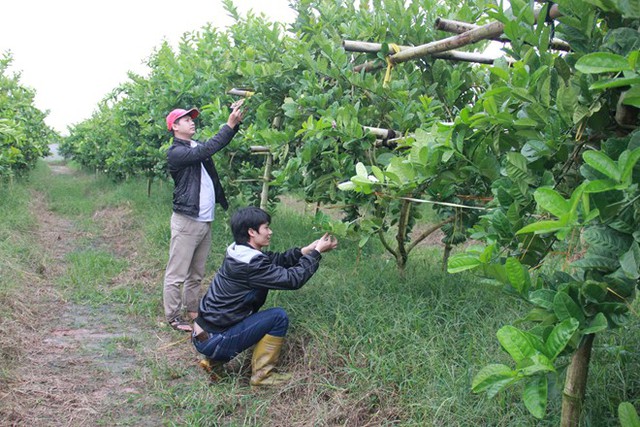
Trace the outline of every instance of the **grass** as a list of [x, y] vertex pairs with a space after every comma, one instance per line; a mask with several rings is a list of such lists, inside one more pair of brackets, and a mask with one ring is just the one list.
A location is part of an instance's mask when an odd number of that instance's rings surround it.
[[[469, 390], [476, 372], [489, 363], [513, 363], [500, 348], [494, 333], [527, 311], [527, 307], [469, 275], [449, 275], [441, 271], [441, 251], [419, 248], [413, 252], [403, 277], [398, 274], [394, 262], [374, 240], [359, 252], [356, 241], [341, 241], [338, 250], [324, 255], [319, 272], [298, 292], [271, 292], [266, 306], [283, 306], [292, 322], [281, 364], [295, 374], [291, 384], [277, 391], [253, 391], [244, 375], [233, 375], [214, 385], [188, 363], [180, 363], [163, 353], [176, 351], [176, 346], [146, 353], [144, 366], [131, 374], [147, 384], [153, 407], [169, 425], [199, 426], [204, 425], [299, 425], [508, 426], [559, 425], [560, 395], [551, 396], [547, 419], [539, 421], [529, 415], [520, 399], [521, 388], [509, 389], [490, 400]], [[46, 193], [51, 207], [57, 214], [77, 220], [83, 230], [82, 247], [67, 254], [68, 272], [58, 285], [68, 299], [88, 306], [109, 307], [143, 325], [162, 317], [161, 279], [168, 251], [171, 185], [156, 183], [149, 198], [144, 180], [115, 184], [94, 175], [51, 176], [46, 167], [36, 170], [30, 183], [1, 189], [0, 266], [3, 275], [2, 298], [10, 301], [15, 288], [38, 266], [40, 256], [30, 249], [29, 232], [34, 223], [25, 201], [33, 189]], [[640, 323], [636, 313], [628, 327], [599, 335], [593, 353], [584, 418], [584, 425], [616, 425], [618, 402], [627, 400], [638, 406], [640, 395]], [[317, 238], [309, 218], [281, 205], [273, 215], [272, 251], [305, 244]], [[110, 223], [125, 229], [124, 234], [135, 233], [135, 248], [123, 248], [121, 254], [112, 250], [115, 237], [109, 246], [96, 240], [95, 214], [107, 210], [126, 213], [126, 225], [110, 217]], [[218, 209], [207, 273], [209, 279], [221, 262], [230, 239], [227, 214]], [[103, 351], [112, 355], [123, 349], [145, 352], [139, 337], [114, 338]]]

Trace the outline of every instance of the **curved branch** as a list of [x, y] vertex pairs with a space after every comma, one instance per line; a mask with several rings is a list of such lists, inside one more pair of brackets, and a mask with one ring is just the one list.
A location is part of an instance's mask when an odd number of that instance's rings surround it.
[[409, 245], [407, 249], [407, 253], [411, 252], [412, 249], [423, 240], [431, 234], [439, 229], [446, 224], [452, 222], [456, 216], [453, 216], [439, 223], [434, 225], [420, 234], [420, 236], [416, 239]]
[[381, 242], [387, 251], [390, 252], [397, 260], [398, 255], [396, 251], [389, 245], [384, 236], [384, 232], [382, 228], [380, 228], [378, 232], [379, 238]]

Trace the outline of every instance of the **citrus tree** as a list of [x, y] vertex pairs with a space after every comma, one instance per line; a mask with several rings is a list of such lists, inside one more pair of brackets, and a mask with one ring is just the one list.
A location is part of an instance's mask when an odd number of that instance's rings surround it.
[[[512, 41], [507, 51], [516, 61], [510, 64], [499, 61], [485, 71], [484, 88], [473, 103], [459, 109], [452, 123], [437, 123], [416, 133], [408, 154], [398, 154], [386, 169], [361, 165], [343, 188], [371, 194], [402, 192], [405, 186], [426, 183], [437, 188], [468, 186], [489, 201], [472, 229], [473, 237], [483, 243], [451, 258], [448, 269], [453, 273], [472, 270], [531, 305], [531, 311], [515, 325], [508, 325], [498, 330], [498, 341], [514, 361], [514, 366], [496, 363], [483, 368], [473, 379], [473, 390], [493, 396], [508, 387], [521, 383], [525, 405], [536, 418], [545, 417], [549, 391], [565, 372], [561, 425], [578, 425], [584, 397], [591, 350], [596, 333], [625, 325], [636, 295], [640, 274], [639, 227], [640, 137], [637, 106], [640, 36], [638, 29], [640, 10], [629, 2], [566, 0], [558, 2], [563, 15], [557, 22], [535, 24], [535, 16], [528, 2], [513, 1], [506, 12], [496, 10], [490, 15], [504, 24], [504, 34]], [[553, 33], [570, 42], [572, 53], [561, 54], [547, 50]]]
[[8, 70], [12, 62], [12, 55], [6, 52], [0, 60], [0, 179], [3, 180], [16, 175], [21, 175], [32, 169], [39, 158], [44, 157], [50, 153], [49, 144], [56, 143], [59, 137], [56, 132], [43, 122], [47, 114], [34, 106], [34, 91], [20, 84], [20, 73], [10, 75]]

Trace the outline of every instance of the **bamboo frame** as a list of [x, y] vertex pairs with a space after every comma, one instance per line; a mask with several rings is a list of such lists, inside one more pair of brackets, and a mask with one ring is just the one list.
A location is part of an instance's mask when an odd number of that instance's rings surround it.
[[[435, 27], [436, 29], [451, 33], [460, 34], [473, 29], [478, 28], [478, 25], [474, 24], [442, 18], [437, 18], [435, 22]], [[553, 38], [550, 43], [550, 48], [556, 50], [567, 51], [571, 51], [570, 45], [566, 42], [557, 38]], [[491, 40], [506, 43], [511, 42], [508, 38], [501, 36], [491, 38]]]
[[[392, 66], [401, 63], [426, 56], [451, 50], [487, 39], [492, 39], [501, 35], [504, 29], [504, 23], [497, 21], [489, 23], [450, 37], [410, 48], [386, 57]], [[380, 61], [370, 61], [355, 67], [353, 71], [372, 71], [382, 68], [385, 64]], [[561, 16], [557, 4], [553, 4], [549, 11], [549, 16], [553, 19]], [[535, 13], [539, 13], [539, 9]]]
[[[489, 64], [493, 64], [495, 58], [479, 53], [452, 50], [450, 51], [436, 53], [432, 55], [434, 58], [477, 63]], [[378, 43], [364, 42], [360, 41], [344, 40], [343, 43], [343, 48], [347, 51], [351, 52], [376, 53], [382, 50], [382, 44]], [[410, 46], [398, 46], [401, 51], [412, 48]]]

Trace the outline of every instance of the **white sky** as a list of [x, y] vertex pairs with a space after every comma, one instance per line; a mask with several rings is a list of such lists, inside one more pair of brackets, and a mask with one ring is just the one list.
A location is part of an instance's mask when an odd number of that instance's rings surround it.
[[[68, 134], [66, 127], [89, 118], [100, 100], [113, 89], [127, 80], [127, 71], [147, 74], [143, 62], [165, 39], [175, 48], [184, 33], [198, 30], [208, 23], [222, 29], [232, 23], [219, 0], [190, 0], [181, 2], [162, 0], [115, 0], [94, 2], [85, 0], [35, 0], [27, 1], [7, 0], [0, 6], [0, 55], [10, 50], [13, 57], [13, 65], [9, 70], [21, 73], [20, 83], [36, 91], [35, 104], [38, 109], [50, 111], [46, 123], [64, 135]], [[292, 22], [296, 14], [289, 6], [288, 0], [233, 0], [242, 16], [250, 9], [256, 14], [264, 13], [271, 21]]]

